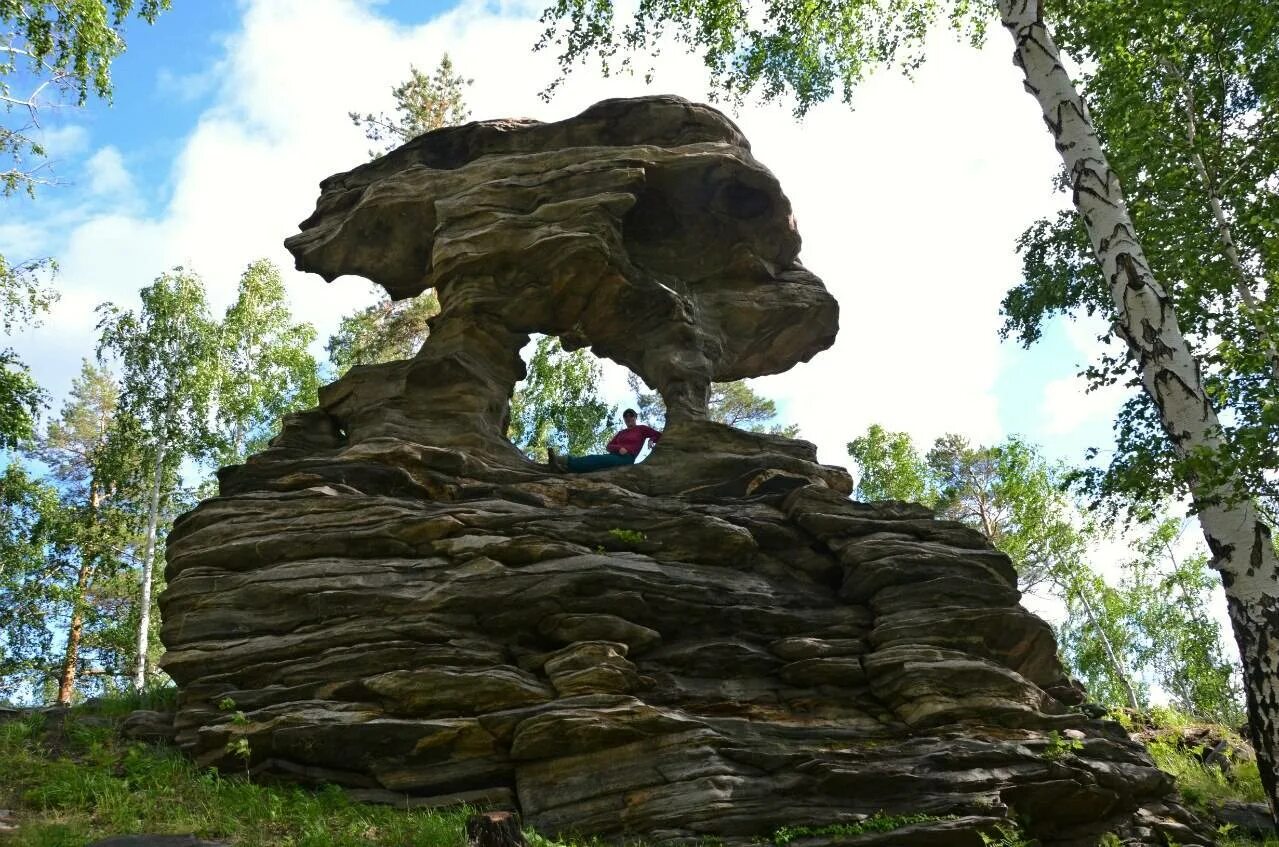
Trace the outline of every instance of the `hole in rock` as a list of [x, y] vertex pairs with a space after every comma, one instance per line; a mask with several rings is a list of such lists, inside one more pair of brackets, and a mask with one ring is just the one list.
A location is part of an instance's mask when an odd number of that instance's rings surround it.
[[417, 354], [429, 335], [429, 321], [441, 310], [435, 290], [398, 300], [392, 300], [381, 287], [369, 283], [370, 304], [354, 311], [342, 318], [336, 331], [330, 336], [326, 346], [333, 378], [342, 377], [351, 367], [409, 359]]
[[[623, 426], [623, 410], [633, 407], [638, 413], [640, 422], [661, 430], [666, 411], [659, 394], [650, 390], [636, 374], [609, 359], [598, 357], [588, 348], [567, 351], [557, 336], [533, 335], [521, 352], [527, 371], [526, 377], [515, 385], [511, 398], [507, 439], [533, 461], [546, 461], [548, 446], [560, 454], [578, 456], [604, 453], [606, 445]], [[647, 449], [638, 460], [646, 458]]]

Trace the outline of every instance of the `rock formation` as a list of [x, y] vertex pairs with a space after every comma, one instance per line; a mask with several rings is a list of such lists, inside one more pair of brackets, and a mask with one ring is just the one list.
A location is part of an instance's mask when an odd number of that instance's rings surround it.
[[[977, 845], [1011, 816], [1046, 845], [1092, 844], [1107, 830], [1136, 844], [1207, 843], [1199, 826], [1177, 803], [1170, 781], [1116, 725], [1076, 711], [1084, 695], [1063, 673], [1050, 627], [1020, 607], [1014, 569], [981, 535], [907, 503], [854, 503], [846, 471], [817, 464], [812, 444], [734, 430], [705, 420], [708, 382], [779, 372], [831, 345], [837, 307], [818, 279], [798, 264], [799, 238], [785, 196], [734, 125], [715, 110], [670, 97], [606, 101], [565, 122], [489, 121], [430, 133], [373, 162], [324, 181], [316, 212], [287, 243], [304, 270], [368, 276], [397, 298], [435, 288], [443, 310], [415, 359], [355, 369], [322, 392], [320, 408], [288, 418], [270, 449], [220, 474], [221, 493], [177, 521], [168, 543], [164, 667], [182, 687], [177, 741], [204, 763], [233, 765], [236, 742], [244, 740], [256, 773], [343, 785], [362, 798], [425, 805], [459, 802], [518, 809], [535, 829], [662, 841], [712, 837], [745, 844], [785, 826], [818, 828], [882, 815], [866, 835], [811, 837], [804, 843]], [[661, 446], [644, 464], [578, 476], [555, 474], [523, 457], [502, 436], [509, 395], [523, 371], [518, 352], [531, 332], [547, 332], [629, 366], [665, 397], [671, 420]]]

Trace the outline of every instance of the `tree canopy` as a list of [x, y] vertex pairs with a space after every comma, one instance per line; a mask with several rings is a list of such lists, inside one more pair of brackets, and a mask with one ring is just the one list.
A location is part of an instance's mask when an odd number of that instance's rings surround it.
[[[1093, 470], [1080, 478], [1091, 495], [1116, 511], [1146, 508], [1170, 495], [1185, 496], [1192, 478], [1227, 488], [1237, 497], [1257, 497], [1273, 520], [1278, 515], [1279, 409], [1275, 399], [1279, 374], [1279, 242], [1279, 134], [1272, 129], [1279, 112], [1279, 11], [1266, 2], [1167, 2], [1156, 3], [1087, 2], [1061, 5], [1054, 30], [1062, 46], [1083, 63], [1082, 85], [1089, 96], [1093, 118], [1123, 185], [1153, 271], [1166, 283], [1184, 329], [1205, 372], [1205, 386], [1215, 407], [1226, 414], [1221, 448], [1210, 455], [1179, 457], [1166, 440], [1155, 406], [1147, 395], [1135, 395], [1124, 407], [1117, 422], [1118, 448], [1105, 471]], [[1115, 307], [1078, 216], [1066, 213], [1034, 223], [1019, 239], [1025, 279], [1004, 298], [1005, 332], [1028, 345], [1040, 339], [1045, 323], [1055, 315], [1089, 314], [1114, 322]], [[1103, 354], [1086, 374], [1092, 386], [1131, 379], [1123, 355]]]

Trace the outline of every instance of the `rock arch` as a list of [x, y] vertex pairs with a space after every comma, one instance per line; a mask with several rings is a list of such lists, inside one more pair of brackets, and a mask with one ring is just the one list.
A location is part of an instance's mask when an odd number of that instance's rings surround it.
[[716, 111], [672, 96], [606, 101], [562, 122], [488, 121], [427, 133], [384, 157], [324, 181], [316, 211], [286, 243], [301, 268], [331, 280], [343, 274], [365, 275], [398, 299], [435, 288], [442, 306], [429, 339], [414, 360], [355, 369], [322, 392], [321, 408], [338, 420], [352, 442], [391, 435], [447, 446], [463, 446], [495, 459], [510, 458], [499, 429], [511, 389], [523, 373], [518, 351], [534, 331], [558, 336], [569, 350], [584, 346], [634, 371], [663, 396], [672, 425], [705, 421], [708, 383], [781, 372], [831, 345], [837, 329], [838, 307], [819, 279], [798, 264], [800, 241], [789, 203], [772, 173], [755, 160], [737, 126]]

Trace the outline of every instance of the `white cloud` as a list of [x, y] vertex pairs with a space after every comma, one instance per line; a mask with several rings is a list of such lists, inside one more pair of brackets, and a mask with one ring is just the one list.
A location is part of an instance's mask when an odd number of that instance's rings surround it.
[[55, 161], [64, 158], [75, 156], [87, 149], [89, 142], [89, 134], [86, 128], [77, 124], [64, 124], [45, 128], [41, 133], [41, 143], [50, 159]]
[[118, 149], [112, 145], [100, 149], [86, 162], [85, 169], [89, 178], [89, 191], [95, 195], [107, 196], [118, 201], [125, 195], [133, 194], [133, 179], [125, 165], [123, 157]]
[[217, 87], [219, 66], [215, 66], [195, 73], [181, 74], [166, 68], [158, 69], [156, 76], [156, 91], [168, 98], [187, 103], [195, 101], [215, 91]]
[[1050, 436], [1067, 435], [1080, 430], [1091, 424], [1106, 423], [1113, 420], [1118, 410], [1131, 394], [1131, 390], [1121, 383], [1112, 384], [1086, 392], [1085, 378], [1072, 374], [1046, 383], [1043, 390], [1043, 434]]
[[[1000, 361], [996, 306], [1019, 272], [1010, 246], [1021, 226], [1055, 202], [1048, 190], [1057, 156], [1002, 42], [976, 52], [945, 35], [934, 40], [931, 57], [913, 83], [889, 72], [873, 77], [859, 90], [855, 111], [836, 103], [819, 106], [800, 124], [781, 106], [749, 106], [733, 116], [792, 199], [804, 242], [803, 258], [841, 302], [842, 330], [835, 347], [784, 375], [760, 379], [755, 387], [778, 400], [828, 462], [845, 464], [844, 443], [874, 421], [909, 431], [924, 443], [944, 431], [960, 431], [982, 440], [1001, 436], [993, 387]], [[667, 50], [651, 87], [636, 77], [599, 78], [590, 64], [573, 73], [550, 105], [536, 95], [557, 72], [551, 54], [529, 52], [540, 31], [532, 5], [500, 16], [477, 4], [464, 4], [421, 26], [404, 27], [377, 17], [377, 9], [342, 0], [255, 0], [246, 4], [242, 30], [227, 40], [227, 54], [219, 63], [220, 87], [172, 168], [172, 200], [157, 219], [97, 216], [72, 231], [62, 257], [64, 300], [44, 334], [57, 334], [66, 363], [42, 375], [57, 392], [75, 369], [79, 348], [91, 345], [89, 305], [109, 299], [132, 304], [136, 290], [173, 263], [199, 269], [218, 308], [229, 302], [242, 266], [263, 255], [291, 267], [281, 242], [312, 209], [320, 178], [363, 162], [367, 144], [345, 113], [389, 108], [389, 91], [413, 63], [430, 68], [444, 49], [475, 83], [467, 93], [474, 117], [527, 116], [548, 120], [563, 118], [602, 98], [665, 91], [705, 100], [707, 79], [699, 59]], [[357, 280], [323, 281], [289, 271], [285, 277], [296, 311], [327, 335], [339, 316], [368, 301], [367, 286]], [[360, 62], [333, 62], [334, 44], [360, 44]]]

